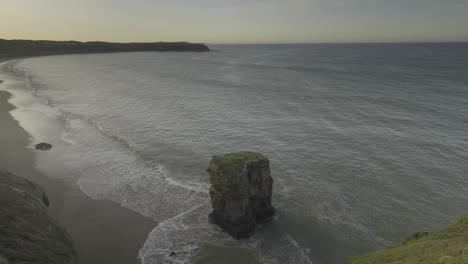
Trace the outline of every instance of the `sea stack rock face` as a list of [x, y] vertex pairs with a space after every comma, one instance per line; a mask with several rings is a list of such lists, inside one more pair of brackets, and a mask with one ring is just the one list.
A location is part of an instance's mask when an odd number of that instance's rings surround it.
[[232, 153], [221, 156], [214, 156], [211, 161], [207, 170], [209, 174], [211, 183], [210, 194], [213, 211], [210, 215], [210, 220], [221, 227], [228, 233], [236, 239], [247, 238], [254, 230], [258, 224], [270, 221], [275, 212], [274, 208], [271, 204], [272, 188], [273, 180], [270, 175], [269, 161], [266, 157], [259, 153], [253, 152], [240, 152], [238, 153]]

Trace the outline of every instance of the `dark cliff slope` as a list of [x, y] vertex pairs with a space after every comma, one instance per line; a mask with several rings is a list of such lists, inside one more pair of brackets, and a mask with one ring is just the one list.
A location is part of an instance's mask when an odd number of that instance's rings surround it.
[[56, 41], [50, 41], [12, 40], [8, 40], [0, 39], [0, 59], [21, 57], [49, 55], [66, 54], [93, 53], [124, 52], [151, 51], [195, 51], [193, 52], [209, 51], [209, 48], [203, 44], [196, 44], [185, 42], [165, 42], [143, 43], [121, 43], [99, 42]]
[[25, 179], [16, 176], [10, 173], [0, 170], [0, 263], [23, 264], [37, 264], [41, 263], [56, 264], [64, 264], [69, 263], [75, 258], [75, 252], [70, 238], [64, 229], [55, 224], [50, 218], [47, 213], [48, 200], [43, 190], [38, 186]]

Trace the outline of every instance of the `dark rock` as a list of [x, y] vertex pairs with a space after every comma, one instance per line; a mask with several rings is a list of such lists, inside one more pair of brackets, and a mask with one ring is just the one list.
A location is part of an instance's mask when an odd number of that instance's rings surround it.
[[50, 150], [52, 147], [52, 145], [48, 143], [38, 143], [40, 144], [36, 144], [35, 147], [36, 150], [43, 150], [41, 151]]
[[172, 252], [168, 255], [172, 257], [176, 256], [176, 253], [175, 252]]
[[416, 232], [405, 239], [404, 242], [410, 242], [414, 240], [416, 240], [422, 238], [431, 234], [431, 232]]
[[50, 204], [50, 202], [47, 196], [44, 195], [43, 198], [42, 198], [45, 205], [47, 208]]
[[210, 215], [210, 221], [220, 226], [228, 233], [236, 239], [246, 238], [250, 236], [258, 224], [270, 221], [275, 212], [275, 208], [271, 205], [272, 187], [273, 181], [270, 175], [269, 161], [266, 157], [259, 153], [251, 152], [240, 152], [213, 157], [207, 170], [210, 176], [211, 187], [210, 188], [210, 194], [213, 211]]
[[51, 220], [47, 213], [48, 200], [43, 190], [38, 186], [27, 180], [6, 172], [0, 170], [0, 264], [2, 260], [7, 263], [24, 264], [40, 263], [59, 264], [71, 263], [76, 254], [69, 236], [66, 231]]

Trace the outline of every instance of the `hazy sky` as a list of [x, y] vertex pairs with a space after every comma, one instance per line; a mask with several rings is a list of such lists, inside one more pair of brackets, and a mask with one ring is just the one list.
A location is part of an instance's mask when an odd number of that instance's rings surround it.
[[11, 39], [38, 39], [91, 41], [96, 40], [125, 42], [136, 41], [184, 41], [208, 43], [259, 43], [350, 42], [395, 42], [418, 41], [468, 41], [468, 0], [190, 0], [13, 0], [0, 0], [0, 38]]

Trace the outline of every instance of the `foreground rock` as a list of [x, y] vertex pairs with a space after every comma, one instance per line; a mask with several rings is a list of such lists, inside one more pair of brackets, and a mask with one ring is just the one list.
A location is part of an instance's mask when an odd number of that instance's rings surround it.
[[275, 212], [275, 208], [271, 205], [272, 187], [273, 181], [270, 175], [269, 161], [266, 157], [259, 153], [251, 152], [240, 152], [213, 157], [207, 170], [209, 174], [211, 183], [210, 194], [213, 211], [210, 215], [210, 220], [221, 227], [232, 236], [237, 239], [246, 238], [252, 233], [258, 224], [270, 221]]
[[377, 251], [360, 256], [356, 256], [349, 259], [346, 264], [375, 264], [373, 263], [385, 264], [389, 263], [396, 264], [457, 264], [468, 263], [468, 214], [463, 215], [465, 216], [460, 217], [443, 229], [433, 232], [419, 232], [412, 235], [402, 242]]
[[52, 145], [48, 143], [38, 143], [40, 144], [36, 144], [35, 147], [36, 150], [43, 150], [41, 151], [50, 150], [52, 147]]
[[75, 253], [69, 236], [64, 229], [53, 223], [47, 213], [47, 208], [49, 202], [43, 190], [36, 185], [24, 179], [0, 170], [0, 263], [28, 264], [35, 263], [60, 264], [69, 263], [75, 258]]

